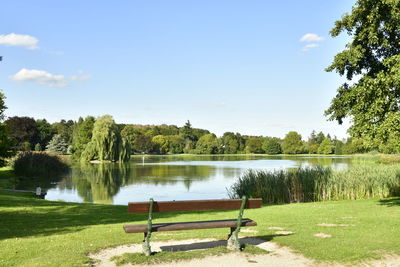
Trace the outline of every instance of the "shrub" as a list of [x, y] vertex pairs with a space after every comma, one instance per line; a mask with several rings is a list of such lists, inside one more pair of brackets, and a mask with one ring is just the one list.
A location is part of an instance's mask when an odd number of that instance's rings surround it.
[[68, 164], [58, 156], [54, 155], [44, 152], [22, 152], [18, 154], [13, 163], [13, 167], [16, 175], [25, 176], [31, 176], [54, 175], [60, 175], [68, 172], [69, 168]]
[[276, 204], [280, 203], [303, 202], [318, 201], [323, 193], [320, 185], [326, 181], [331, 172], [330, 168], [320, 167], [308, 167], [289, 170], [261, 171], [256, 171], [250, 170], [241, 177], [239, 179], [228, 191], [229, 196], [232, 198], [239, 198], [245, 195], [249, 197], [258, 197], [263, 198], [263, 203], [272, 203]]

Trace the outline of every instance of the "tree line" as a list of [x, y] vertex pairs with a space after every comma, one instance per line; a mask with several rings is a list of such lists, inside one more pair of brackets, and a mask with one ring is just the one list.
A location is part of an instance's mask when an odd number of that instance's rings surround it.
[[[3, 140], [2, 145], [5, 149], [2, 153], [3, 158], [8, 156], [18, 151], [47, 151], [62, 154], [71, 154], [73, 158], [86, 161], [97, 160], [123, 161], [128, 160], [131, 154], [247, 154], [251, 153], [260, 154], [345, 154], [364, 152], [362, 144], [356, 139], [351, 138], [340, 140], [327, 134], [313, 131], [307, 140], [303, 140], [301, 135], [294, 131], [288, 132], [284, 138], [242, 135], [240, 133], [226, 132], [220, 137], [205, 129], [193, 128], [189, 120], [181, 127], [174, 125], [155, 125], [117, 124], [109, 114], [97, 118], [90, 116], [78, 119], [78, 121], [66, 120], [50, 123], [45, 119], [36, 119], [29, 117], [12, 116], [2, 122], [0, 130]], [[4, 107], [4, 94], [2, 98]]]

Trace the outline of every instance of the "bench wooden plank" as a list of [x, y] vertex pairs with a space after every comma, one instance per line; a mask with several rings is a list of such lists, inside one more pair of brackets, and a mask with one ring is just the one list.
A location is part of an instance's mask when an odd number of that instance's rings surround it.
[[[240, 209], [242, 201], [241, 199], [218, 199], [214, 200], [201, 200], [179, 201], [155, 201], [153, 205], [153, 212], [162, 212], [185, 211], [194, 211], [217, 210], [229, 210]], [[148, 213], [149, 206], [149, 202], [128, 202], [128, 213]], [[256, 199], [247, 199], [245, 209], [260, 208], [262, 204], [262, 198], [258, 198]]]
[[[237, 219], [232, 219], [228, 220], [224, 220], [202, 221], [186, 222], [172, 223], [168, 223], [152, 224], [152, 232], [165, 231], [191, 230], [198, 229], [224, 228], [230, 227], [231, 228], [236, 228]], [[136, 233], [147, 232], [147, 224], [141, 224], [139, 225], [124, 225], [123, 227], [126, 233]], [[242, 222], [241, 226], [255, 226], [258, 224], [251, 219], [245, 218]]]

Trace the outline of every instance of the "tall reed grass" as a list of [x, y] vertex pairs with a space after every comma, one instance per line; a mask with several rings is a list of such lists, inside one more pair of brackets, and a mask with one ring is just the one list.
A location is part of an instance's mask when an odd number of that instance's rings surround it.
[[69, 167], [67, 163], [59, 156], [54, 154], [50, 154], [45, 152], [20, 152], [16, 157], [13, 162], [13, 166], [15, 174], [21, 176], [38, 176], [55, 175], [59, 175], [65, 173], [69, 171]]
[[231, 198], [236, 198], [244, 196], [262, 198], [264, 203], [277, 204], [281, 203], [304, 202], [331, 200], [358, 199], [362, 199], [378, 197], [400, 196], [400, 165], [366, 164], [358, 164], [342, 170], [333, 170], [327, 167], [318, 166], [314, 167], [299, 168], [290, 170], [258, 171], [250, 170], [242, 176], [228, 189], [228, 193]]

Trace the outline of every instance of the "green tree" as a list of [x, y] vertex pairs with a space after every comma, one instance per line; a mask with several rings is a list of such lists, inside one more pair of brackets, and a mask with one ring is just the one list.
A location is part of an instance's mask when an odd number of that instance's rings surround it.
[[164, 154], [168, 153], [169, 147], [169, 139], [165, 136], [161, 135], [157, 135], [152, 138], [153, 148], [154, 151], [159, 154]]
[[0, 90], [0, 166], [3, 166], [5, 163], [5, 159], [13, 155], [11, 148], [13, 145], [13, 141], [10, 135], [6, 126], [3, 122], [4, 118], [4, 112], [7, 108], [5, 104], [5, 96]]
[[229, 154], [236, 154], [239, 150], [240, 142], [235, 134], [231, 132], [225, 132], [221, 138], [220, 139], [220, 153]]
[[61, 134], [57, 134], [53, 136], [53, 137], [50, 141], [46, 147], [46, 151], [61, 154], [67, 154], [68, 144], [62, 136]]
[[186, 140], [187, 139], [193, 141], [195, 140], [195, 136], [194, 135], [192, 126], [189, 120], [185, 123], [185, 124], [180, 130], [180, 132]]
[[269, 137], [265, 139], [262, 145], [262, 150], [263, 148], [264, 153], [269, 154], [278, 154], [282, 153], [281, 145], [280, 143], [280, 139], [278, 138], [273, 138]]
[[344, 145], [342, 149], [343, 154], [348, 154], [361, 153], [366, 152], [365, 146], [363, 140], [359, 138], [348, 138]]
[[183, 136], [179, 135], [170, 135], [172, 136], [168, 136], [169, 144], [169, 146], [168, 151], [173, 154], [180, 154], [184, 152], [185, 143], [185, 139]]
[[345, 118], [350, 118], [352, 122], [349, 132], [352, 137], [363, 138], [365, 147], [369, 150], [374, 149], [380, 145], [388, 142], [390, 136], [400, 136], [400, 104], [400, 33], [399, 29], [400, 21], [400, 0], [357, 0], [350, 14], [345, 14], [340, 20], [336, 21], [335, 26], [331, 31], [331, 36], [336, 37], [343, 31], [352, 37], [351, 41], [347, 44], [345, 49], [336, 55], [333, 62], [326, 70], [335, 71], [349, 80], [339, 87], [336, 96], [325, 113], [332, 120], [336, 120], [341, 124]]
[[5, 104], [5, 98], [6, 98], [4, 94], [0, 91], [0, 122], [2, 122], [4, 120], [5, 116], [4, 112], [7, 108], [7, 106]]
[[318, 152], [320, 154], [332, 154], [334, 147], [332, 142], [329, 138], [325, 138], [321, 143], [319, 147]]
[[304, 150], [304, 146], [301, 135], [298, 133], [294, 131], [292, 131], [288, 133], [283, 140], [281, 145], [283, 153], [288, 154], [298, 154], [303, 152]]
[[52, 127], [51, 124], [46, 121], [46, 119], [39, 119], [34, 123], [36, 123], [36, 127], [38, 131], [39, 143], [41, 147], [45, 147], [52, 138], [53, 137], [55, 132]]
[[42, 145], [41, 147], [40, 143], [37, 143], [34, 148], [34, 150], [38, 152], [41, 151], [42, 151]]
[[138, 135], [142, 134], [142, 131], [140, 130], [136, 127], [132, 125], [125, 125], [121, 131], [121, 136], [127, 139], [131, 145], [133, 151], [137, 151], [137, 149], [135, 147], [135, 139], [136, 139]]
[[246, 150], [246, 153], [263, 153], [263, 138], [261, 137], [250, 137], [247, 142], [245, 150]]
[[153, 151], [153, 145], [151, 136], [150, 136], [143, 134], [138, 134], [134, 140], [134, 144], [133, 147], [136, 152], [143, 153], [149, 153]]
[[11, 149], [13, 145], [14, 144], [12, 139], [10, 136], [6, 127], [3, 123], [0, 122], [0, 167], [5, 165], [5, 159], [12, 156], [14, 154]]
[[60, 122], [53, 123], [51, 126], [53, 131], [55, 134], [59, 134], [63, 137], [66, 142], [70, 144], [72, 142], [74, 126], [75, 125], [74, 121], [70, 120], [66, 121], [65, 120], [61, 120]]
[[343, 149], [344, 145], [343, 141], [339, 140], [338, 141], [335, 137], [334, 142], [334, 154], [339, 155], [343, 154]]
[[216, 154], [218, 151], [218, 142], [216, 136], [213, 134], [208, 134], [201, 136], [196, 145], [195, 153], [202, 154]]
[[95, 121], [95, 119], [93, 116], [89, 116], [84, 119], [83, 118], [79, 118], [78, 122], [74, 125], [73, 129], [72, 138], [72, 146], [71, 151], [73, 155], [74, 158], [78, 159], [80, 158], [82, 153], [85, 149], [87, 145], [91, 140], [92, 138], [92, 134]]
[[5, 121], [10, 135], [15, 140], [15, 144], [14, 149], [17, 150], [23, 150], [25, 151], [33, 149], [32, 144], [38, 143], [40, 139], [39, 136], [39, 132], [36, 125], [36, 121], [32, 118], [26, 117], [21, 117], [15, 116], [9, 118]]
[[113, 119], [111, 115], [104, 115], [99, 117], [94, 124], [93, 129], [92, 136], [91, 140], [82, 153], [81, 159], [85, 161], [96, 159], [102, 161], [128, 161], [130, 157], [130, 148], [129, 143], [126, 139], [121, 137], [119, 129]]

